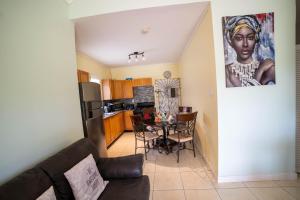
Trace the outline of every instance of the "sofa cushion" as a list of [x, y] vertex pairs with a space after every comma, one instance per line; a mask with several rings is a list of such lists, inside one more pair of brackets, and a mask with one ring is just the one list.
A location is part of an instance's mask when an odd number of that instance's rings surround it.
[[64, 174], [71, 186], [73, 193], [73, 194], [77, 200], [97, 200], [100, 195], [103, 191], [108, 182], [103, 180], [96, 165], [95, 161], [91, 154], [78, 163], [76, 165], [66, 172]]
[[53, 182], [56, 192], [57, 199], [74, 199], [73, 193], [71, 188], [67, 180], [63, 174], [67, 171], [90, 154], [92, 154], [95, 160], [99, 159], [98, 158], [98, 150], [90, 140], [86, 138], [83, 138], [64, 149], [53, 156], [49, 158], [40, 164], [39, 165], [46, 173], [50, 177]]
[[149, 200], [150, 190], [150, 185], [148, 176], [143, 176], [139, 178], [124, 179], [116, 180], [111, 180], [108, 184], [105, 189], [100, 196], [98, 200], [121, 200], [119, 199], [126, 200]]
[[52, 186], [48, 189], [35, 200], [56, 200], [56, 198], [53, 186]]
[[24, 200], [32, 200], [37, 198], [47, 190], [52, 184], [50, 179], [49, 178], [41, 169], [37, 168], [33, 168], [24, 172], [11, 180], [0, 187], [0, 199], [3, 200], [21, 199]]
[[119, 179], [136, 178], [141, 177], [143, 174], [143, 166], [144, 158], [143, 154], [135, 154], [137, 155], [132, 155], [119, 157], [105, 158], [99, 158], [97, 162], [98, 168], [100, 172], [100, 173], [105, 180]]

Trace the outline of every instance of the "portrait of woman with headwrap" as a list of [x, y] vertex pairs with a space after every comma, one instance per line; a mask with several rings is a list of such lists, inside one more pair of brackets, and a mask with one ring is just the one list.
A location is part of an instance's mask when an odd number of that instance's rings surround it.
[[227, 17], [223, 17], [223, 23], [224, 45], [226, 81], [226, 87], [242, 87], [262, 85], [268, 85], [275, 84], [275, 72], [274, 39], [274, 13], [266, 13], [263, 14], [239, 16]]

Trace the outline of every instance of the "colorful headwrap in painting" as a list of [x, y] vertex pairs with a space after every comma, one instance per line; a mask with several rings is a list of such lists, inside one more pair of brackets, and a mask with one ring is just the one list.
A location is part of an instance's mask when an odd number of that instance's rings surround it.
[[226, 38], [229, 44], [231, 44], [231, 40], [235, 35], [241, 28], [246, 27], [254, 31], [256, 40], [257, 43], [259, 40], [259, 34], [261, 30], [260, 25], [255, 16], [251, 15], [246, 15], [244, 16], [235, 16], [230, 18], [226, 21], [225, 22], [225, 30]]

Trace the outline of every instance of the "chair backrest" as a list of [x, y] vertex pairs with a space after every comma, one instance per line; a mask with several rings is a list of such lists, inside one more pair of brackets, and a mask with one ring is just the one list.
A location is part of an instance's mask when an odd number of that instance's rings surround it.
[[179, 112], [184, 112], [191, 113], [192, 111], [192, 107], [179, 106]]
[[143, 113], [145, 114], [146, 113], [151, 114], [156, 112], [156, 108], [154, 107], [147, 107], [149, 108], [145, 107], [147, 108], [143, 108]]
[[192, 113], [180, 113], [176, 115], [176, 120], [177, 124], [184, 125], [188, 131], [188, 133], [194, 136], [195, 124], [196, 124], [197, 114], [199, 112], [194, 112]]
[[134, 132], [139, 132], [144, 131], [144, 121], [141, 115], [134, 115], [130, 116], [130, 118], [132, 123], [133, 129]]
[[149, 107], [147, 108], [143, 108], [143, 119], [145, 123], [149, 124], [153, 124], [155, 119], [156, 108], [154, 107]]

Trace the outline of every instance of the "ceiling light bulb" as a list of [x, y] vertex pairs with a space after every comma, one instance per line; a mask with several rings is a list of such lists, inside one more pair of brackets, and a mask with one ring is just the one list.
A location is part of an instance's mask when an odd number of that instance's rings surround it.
[[143, 55], [145, 54], [142, 54], [142, 60], [145, 61], [146, 59], [147, 58]]
[[131, 63], [131, 57], [129, 55], [128, 63]]
[[135, 60], [135, 62], [138, 62], [138, 59], [136, 55]]

